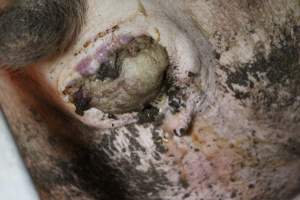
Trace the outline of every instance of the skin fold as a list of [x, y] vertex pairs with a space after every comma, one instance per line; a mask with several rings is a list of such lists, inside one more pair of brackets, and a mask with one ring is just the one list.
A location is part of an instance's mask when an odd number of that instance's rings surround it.
[[[270, 1], [246, 0], [212, 1], [200, 0], [88, 0], [85, 6], [78, 1], [53, 1], [67, 12], [59, 25], [66, 29], [59, 30], [49, 25], [35, 34], [28, 36], [26, 41], [43, 41], [45, 51], [41, 55], [35, 46], [25, 45], [19, 48], [23, 41], [11, 40], [6, 30], [15, 30], [14, 25], [0, 31], [0, 60], [7, 69], [0, 70], [0, 104], [10, 123], [16, 141], [41, 198], [45, 200], [196, 200], [291, 200], [298, 195], [300, 187], [300, 48], [300, 4], [298, 0], [276, 0]], [[63, 99], [61, 88], [69, 78], [75, 76], [73, 72], [78, 63], [95, 52], [98, 46], [108, 41], [115, 41], [118, 35], [123, 33], [138, 35], [149, 34], [163, 45], [168, 52], [172, 65], [170, 69], [181, 83], [186, 96], [182, 99], [185, 105], [182, 112], [168, 113], [162, 121], [130, 122], [125, 114], [120, 126], [114, 128], [100, 127], [97, 120], [76, 115], [74, 107]], [[41, 7], [31, 1], [32, 8], [43, 13], [43, 6], [52, 1], [39, 0]], [[56, 30], [53, 43], [42, 39], [48, 38], [49, 30]], [[9, 17], [4, 14], [0, 14], [0, 27], [4, 26]], [[193, 82], [189, 82], [184, 75], [186, 69], [192, 71]], [[198, 92], [185, 93], [196, 85], [199, 76], [200, 83]], [[184, 134], [180, 135], [173, 131], [184, 126]], [[11, 5], [6, 7], [0, 13], [11, 13]], [[24, 8], [21, 2], [16, 1], [15, 5]], [[11, 31], [9, 35], [17, 36], [17, 32]], [[58, 10], [49, 10], [54, 16]], [[68, 40], [70, 35], [77, 39]], [[73, 16], [85, 16], [77, 19]], [[9, 45], [12, 41], [18, 45]], [[19, 54], [18, 49], [25, 50]]]

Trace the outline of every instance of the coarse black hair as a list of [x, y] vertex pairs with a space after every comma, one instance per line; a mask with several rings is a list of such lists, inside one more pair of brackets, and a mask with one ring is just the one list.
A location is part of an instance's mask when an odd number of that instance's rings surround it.
[[86, 0], [13, 0], [0, 10], [0, 66], [8, 66], [18, 68], [27, 65], [45, 58], [50, 55], [53, 55], [65, 51], [70, 44], [78, 35], [84, 22], [85, 14], [87, 9]]

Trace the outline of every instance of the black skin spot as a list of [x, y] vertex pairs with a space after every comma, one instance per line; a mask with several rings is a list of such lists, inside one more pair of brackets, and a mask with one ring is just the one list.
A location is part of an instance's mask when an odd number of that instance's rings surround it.
[[298, 139], [294, 138], [289, 138], [287, 142], [284, 146], [284, 149], [293, 155], [297, 156], [295, 157], [300, 157], [300, 141]]
[[101, 144], [102, 146], [107, 148], [108, 153], [113, 154], [118, 152], [118, 149], [114, 146], [116, 145], [111, 145], [111, 144], [116, 138], [117, 137], [119, 136], [117, 131], [115, 130], [117, 129], [112, 129], [109, 135], [105, 134], [102, 139]]
[[237, 196], [237, 191], [234, 191], [232, 192], [230, 197], [232, 198], [236, 198]]
[[[164, 83], [165, 89], [167, 94], [169, 98], [169, 106], [173, 109], [173, 113], [178, 113], [182, 107], [185, 107], [185, 105], [182, 100], [182, 98], [180, 92], [184, 88], [180, 88], [182, 87], [176, 85], [175, 82], [174, 78], [169, 76], [166, 76]], [[194, 74], [190, 72], [190, 76], [191, 74], [193, 76]]]
[[190, 185], [187, 180], [186, 178], [182, 177], [181, 177], [179, 181], [182, 187], [186, 189], [190, 186]]
[[142, 123], [149, 123], [154, 122], [157, 118], [159, 114], [159, 109], [150, 105], [147, 106], [146, 105], [142, 111], [138, 113], [138, 120], [139, 118], [138, 123], [144, 124]]
[[130, 124], [130, 125], [125, 126], [126, 128], [130, 133], [133, 137], [139, 137], [140, 136], [140, 132], [139, 131], [135, 126], [134, 124]]
[[183, 188], [187, 189], [190, 185], [189, 184], [186, 180], [181, 180], [181, 184]]
[[214, 188], [212, 187], [214, 186], [210, 184], [209, 183], [207, 187], [210, 189]]
[[255, 185], [253, 184], [249, 184], [248, 187], [250, 189], [254, 189], [255, 187]]
[[154, 160], [160, 161], [161, 159], [160, 153], [158, 152], [154, 152], [153, 157], [156, 159]]
[[236, 91], [235, 94], [235, 98], [240, 99], [246, 99], [250, 97], [252, 95], [248, 92], [244, 92]]
[[170, 105], [173, 109], [173, 112], [176, 113], [178, 113], [180, 111], [181, 105], [181, 99], [174, 97], [175, 98], [170, 98], [169, 101], [169, 107]]
[[216, 59], [219, 60], [221, 56], [220, 53], [219, 53], [215, 51], [214, 54]]
[[189, 198], [191, 194], [190, 193], [186, 193], [183, 197], [183, 199]]
[[[139, 143], [136, 139], [137, 135], [135, 127], [133, 126], [127, 126], [128, 129], [130, 127], [130, 133], [121, 134], [116, 130], [110, 133], [105, 135], [101, 142], [97, 145], [93, 151], [100, 155], [107, 155], [108, 158], [110, 154], [111, 155], [122, 155], [122, 153], [115, 147], [114, 142], [116, 139], [116, 137], [126, 137], [130, 142], [129, 148], [129, 152], [125, 152], [130, 154], [129, 160], [125, 157], [116, 163], [116, 161], [109, 163], [109, 159], [102, 161], [115, 170], [115, 175], [111, 175], [122, 181], [126, 187], [124, 189], [128, 195], [128, 199], [132, 199], [132, 195], [141, 197], [138, 199], [147, 199], [147, 194], [152, 193], [155, 197], [159, 191], [166, 189], [164, 188], [170, 186], [170, 184], [165, 176], [164, 172], [158, 171], [156, 165], [155, 167], [153, 163], [149, 163], [150, 167], [147, 172], [143, 172], [136, 170], [136, 166], [140, 164], [140, 155], [134, 152], [139, 152], [146, 153], [146, 149], [142, 146]], [[158, 150], [155, 159], [160, 160], [160, 154]], [[156, 133], [154, 129], [152, 134], [157, 136], [157, 138], [160, 138], [159, 133]], [[131, 187], [131, 186], [133, 182], [137, 186]], [[94, 160], [95, 164], [100, 161]], [[125, 198], [120, 198], [122, 200]]]
[[141, 164], [140, 159], [141, 159], [137, 153], [137, 152], [141, 152], [145, 154], [146, 152], [146, 148], [141, 145], [140, 144], [136, 139], [136, 137], [132, 135], [125, 134], [124, 136], [128, 138], [130, 144], [129, 146], [130, 154], [132, 165], [136, 166]]
[[112, 114], [108, 114], [108, 118], [116, 120], [118, 119], [116, 115]]
[[166, 147], [163, 142], [163, 136], [160, 135], [159, 132], [155, 131], [153, 131], [152, 135], [152, 139], [156, 147], [156, 151], [163, 154], [163, 153], [167, 153], [168, 149]]
[[[257, 50], [256, 61], [253, 63], [244, 64], [236, 67], [239, 69], [235, 72], [231, 72], [227, 66], [222, 68], [228, 75], [226, 83], [228, 87], [234, 94], [237, 99], [243, 100], [251, 98], [254, 102], [252, 103], [259, 105], [263, 105], [266, 109], [270, 109], [270, 106], [275, 103], [279, 105], [279, 109], [286, 107], [294, 103], [296, 98], [300, 93], [300, 87], [298, 87], [300, 83], [300, 67], [299, 60], [300, 58], [299, 53], [300, 49], [299, 46], [300, 38], [292, 38], [287, 32], [279, 47], [273, 45], [272, 50], [267, 59], [264, 54], [263, 55], [260, 45]], [[256, 88], [256, 83], [249, 79], [250, 75], [255, 78], [256, 82], [260, 82], [262, 73], [269, 82], [267, 86], [263, 88], [257, 93], [252, 93], [252, 88]], [[279, 98], [278, 92], [280, 88], [284, 88], [290, 95], [285, 99]], [[237, 85], [245, 87], [247, 91], [241, 91], [233, 87], [233, 85]]]
[[188, 130], [184, 128], [182, 128], [179, 130], [180, 134], [181, 136], [182, 134], [182, 136], [187, 134]]

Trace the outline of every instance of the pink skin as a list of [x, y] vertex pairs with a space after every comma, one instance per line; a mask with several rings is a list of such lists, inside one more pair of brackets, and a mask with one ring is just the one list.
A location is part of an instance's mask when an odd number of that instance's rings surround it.
[[[180, 123], [185, 124], [187, 116], [170, 118], [168, 127], [163, 130], [156, 124], [135, 124], [114, 129], [102, 130], [89, 127], [64, 110], [64, 105], [59, 105], [55, 91], [51, 90], [40, 71], [40, 66], [34, 66], [21, 73], [1, 73], [0, 84], [0, 99], [14, 131], [15, 136], [43, 200], [98, 200], [106, 197], [103, 191], [108, 192], [111, 198], [105, 199], [123, 199], [125, 195], [130, 200], [260, 200], [289, 200], [299, 192], [300, 171], [299, 142], [300, 125], [291, 119], [295, 116], [299, 116], [299, 109], [285, 108], [286, 115], [271, 109], [271, 113], [265, 113], [263, 102], [248, 98], [244, 99], [240, 97], [240, 93], [234, 93], [239, 89], [243, 91], [249, 89], [249, 96], [256, 97], [256, 89], [263, 92], [266, 88], [261, 87], [261, 82], [254, 80], [250, 70], [244, 67], [251, 50], [258, 50], [269, 58], [254, 57], [249, 61], [252, 66], [263, 59], [262, 69], [276, 69], [276, 64], [267, 56], [269, 40], [276, 43], [280, 37], [287, 41], [281, 30], [286, 28], [290, 34], [295, 24], [285, 21], [275, 27], [274, 15], [283, 21], [296, 6], [291, 4], [292, 0], [256, 1], [210, 1], [155, 0], [143, 2], [157, 4], [169, 17], [186, 31], [188, 37], [199, 46], [200, 61], [213, 60], [214, 66], [207, 65], [204, 61], [204, 67], [215, 67], [215, 87], [207, 87], [213, 93], [211, 98], [204, 97], [205, 109], [193, 112], [198, 102], [194, 102], [193, 95], [188, 96], [186, 111], [193, 114], [187, 135], [183, 137], [176, 137], [171, 131]], [[253, 82], [254, 86], [249, 88], [243, 84], [245, 80]], [[89, 74], [88, 65], [83, 64], [80, 69]], [[280, 48], [271, 46], [272, 51], [284, 53]], [[254, 109], [258, 106], [262, 106], [262, 114]], [[101, 53], [107, 52], [108, 47], [103, 45]], [[249, 26], [256, 31], [246, 30], [250, 22], [254, 22]], [[201, 33], [193, 35], [193, 30], [199, 29]], [[186, 66], [182, 66], [180, 74], [184, 74]], [[192, 24], [192, 31], [188, 31], [188, 24]], [[273, 86], [280, 86], [279, 82], [273, 82]], [[271, 98], [273, 104], [280, 103]], [[91, 64], [91, 60], [81, 62]], [[182, 19], [187, 21], [180, 22], [180, 14]], [[262, 43], [266, 48], [260, 49]], [[89, 59], [94, 60], [96, 54]]]

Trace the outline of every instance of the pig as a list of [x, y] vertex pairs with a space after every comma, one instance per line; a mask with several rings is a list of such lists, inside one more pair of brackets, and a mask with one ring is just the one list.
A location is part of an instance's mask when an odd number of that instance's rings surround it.
[[[72, 1], [46, 0], [17, 0], [13, 1], [0, 1], [0, 67], [0, 104], [8, 120], [21, 154], [35, 184], [41, 199], [46, 200], [219, 200], [291, 200], [297, 197], [300, 187], [300, 30], [300, 5], [298, 0], [231, 0], [227, 1], [209, 0], [76, 0]], [[117, 66], [121, 69], [113, 78], [108, 76], [112, 66]], [[156, 64], [161, 62], [158, 75], [153, 75]], [[98, 102], [114, 93], [113, 97], [101, 104]], [[100, 89], [108, 87], [108, 92], [98, 94]], [[146, 38], [144, 42], [135, 42], [140, 38]]]

